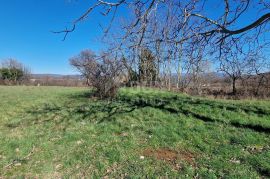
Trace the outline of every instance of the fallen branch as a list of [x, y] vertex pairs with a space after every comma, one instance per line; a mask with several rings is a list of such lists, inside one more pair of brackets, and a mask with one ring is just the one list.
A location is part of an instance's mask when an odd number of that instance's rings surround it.
[[15, 159], [10, 163], [4, 167], [6, 169], [16, 164], [17, 163], [21, 162], [19, 161], [29, 160], [29, 158], [33, 155], [35, 148], [35, 146], [33, 146], [32, 151], [31, 149], [30, 153], [27, 153], [29, 154], [21, 159]]

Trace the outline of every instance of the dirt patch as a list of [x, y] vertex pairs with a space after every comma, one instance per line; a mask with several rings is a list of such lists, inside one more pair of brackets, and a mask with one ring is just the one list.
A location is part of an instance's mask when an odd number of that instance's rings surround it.
[[116, 136], [127, 137], [130, 135], [126, 132], [121, 132], [123, 133], [117, 132], [113, 134]]
[[189, 151], [184, 150], [178, 151], [173, 150], [165, 148], [161, 148], [163, 149], [147, 149], [143, 151], [143, 155], [146, 157], [152, 157], [158, 160], [162, 160], [167, 162], [171, 164], [175, 164], [178, 162], [176, 161], [181, 161], [195, 167], [196, 165], [195, 161], [196, 155], [193, 153]]

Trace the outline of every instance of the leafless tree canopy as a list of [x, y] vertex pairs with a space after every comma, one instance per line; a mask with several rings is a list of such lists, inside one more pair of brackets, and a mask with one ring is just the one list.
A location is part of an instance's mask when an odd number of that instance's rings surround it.
[[70, 59], [70, 64], [76, 68], [87, 80], [88, 81], [88, 85], [93, 87], [96, 91], [95, 92], [98, 97], [103, 98], [111, 98], [115, 96], [121, 82], [119, 77], [120, 77], [123, 71], [123, 67], [122, 63], [117, 57], [113, 57], [112, 55], [107, 53], [103, 53], [98, 56], [93, 52], [89, 50], [84, 50], [77, 56]]
[[[115, 15], [120, 8], [129, 9], [133, 20], [123, 27], [126, 31], [124, 37], [134, 34], [141, 34], [138, 43], [141, 43], [151, 29], [151, 25], [155, 24], [161, 27], [159, 32], [163, 32], [158, 40], [164, 41], [167, 40], [175, 42], [184, 41], [194, 37], [208, 40], [214, 37], [217, 43], [223, 43], [224, 40], [231, 36], [242, 35], [250, 31], [255, 30], [261, 31], [264, 27], [268, 26], [270, 17], [269, 8], [269, 1], [265, 0], [240, 0], [219, 0], [215, 1], [201, 0], [189, 0], [179, 1], [175, 0], [171, 1], [167, 0], [138, 0], [132, 1], [126, 0], [110, 1], [96, 0], [89, 4], [93, 4], [78, 18], [73, 21], [72, 27], [55, 33], [65, 33], [65, 37], [69, 33], [75, 30], [77, 25], [91, 15], [93, 11], [102, 9], [102, 14], [111, 18], [111, 22], [104, 31], [107, 33], [115, 19]], [[154, 21], [157, 20], [161, 21], [164, 19], [171, 24], [172, 34], [166, 34], [168, 28], [166, 23], [161, 24], [161, 23]], [[251, 13], [250, 8], [252, 11], [254, 18], [250, 20], [244, 17], [247, 13]], [[222, 11], [217, 11], [215, 15], [210, 15], [209, 11], [214, 11], [216, 8], [223, 9]], [[184, 27], [189, 32], [181, 32]], [[241, 21], [245, 21], [244, 25], [242, 25]], [[178, 39], [181, 35], [182, 37]]]
[[94, 52], [93, 52], [89, 50], [84, 50], [78, 55], [70, 59], [70, 64], [74, 67], [80, 72], [82, 76], [86, 78], [88, 86], [89, 84], [90, 86], [90, 81], [92, 74], [93, 76], [94, 71], [97, 67], [97, 65], [96, 61], [97, 57]]
[[[185, 0], [136, 0], [132, 1], [128, 0], [95, 0], [90, 2], [88, 9], [79, 17], [72, 22], [71, 26], [64, 30], [55, 32], [56, 33], [64, 34], [64, 39], [79, 26], [80, 23], [88, 18], [95, 11], [101, 12], [105, 18], [109, 18], [110, 22], [105, 24], [104, 35], [107, 44], [109, 43], [111, 53], [116, 53], [122, 56], [123, 62], [129, 72], [139, 73], [140, 57], [140, 52], [144, 49], [149, 49], [153, 54], [157, 73], [156, 81], [160, 81], [170, 90], [174, 82], [178, 89], [184, 89], [192, 85], [196, 90], [198, 94], [202, 87], [208, 84], [201, 78], [208, 72], [214, 71], [223, 73], [232, 79], [233, 94], [236, 90], [236, 81], [244, 79], [243, 76], [261, 75], [270, 70], [268, 65], [258, 67], [256, 64], [261, 64], [263, 58], [265, 63], [269, 63], [267, 51], [269, 47], [270, 13], [270, 2], [266, 0]], [[213, 68], [209, 69], [204, 68], [206, 63]], [[122, 17], [120, 11], [128, 12]], [[178, 75], [174, 78], [174, 73]]]

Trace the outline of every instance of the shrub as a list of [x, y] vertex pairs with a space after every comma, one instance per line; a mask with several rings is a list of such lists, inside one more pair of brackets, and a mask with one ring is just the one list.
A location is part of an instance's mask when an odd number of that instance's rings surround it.
[[92, 51], [88, 50], [84, 50], [77, 56], [70, 59], [70, 64], [76, 68], [87, 80], [89, 85], [93, 87], [95, 91], [96, 96], [102, 99], [107, 98], [114, 98], [116, 95], [121, 83], [120, 77], [123, 70], [123, 66], [121, 61], [116, 58], [112, 58], [110, 54], [104, 53], [100, 56], [96, 56]]
[[20, 84], [20, 83], [28, 81], [28, 80], [30, 76], [30, 70], [27, 68], [21, 63], [16, 60], [12, 59], [7, 59], [1, 63], [0, 74], [0, 81], [5, 84]]

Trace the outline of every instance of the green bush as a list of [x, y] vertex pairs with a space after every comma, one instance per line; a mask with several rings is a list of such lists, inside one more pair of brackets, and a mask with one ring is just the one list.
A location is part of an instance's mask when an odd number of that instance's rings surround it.
[[1, 68], [0, 71], [0, 77], [2, 80], [6, 80], [14, 82], [16, 82], [22, 79], [24, 75], [24, 74], [23, 70], [15, 68]]

